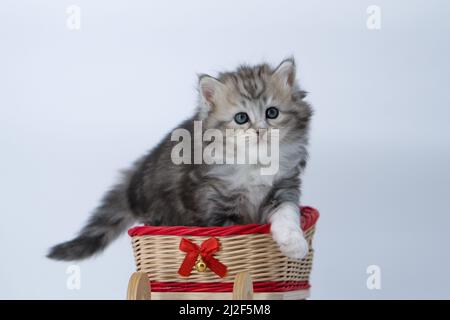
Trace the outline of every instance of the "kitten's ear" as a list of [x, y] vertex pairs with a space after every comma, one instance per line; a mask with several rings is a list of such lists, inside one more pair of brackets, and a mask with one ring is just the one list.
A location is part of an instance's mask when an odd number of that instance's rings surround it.
[[294, 83], [295, 83], [296, 69], [294, 58], [288, 58], [290, 59], [283, 60], [275, 70], [272, 76], [275, 78], [279, 81], [280, 81], [283, 86], [293, 87]]
[[199, 89], [202, 100], [210, 106], [213, 106], [217, 100], [218, 97], [223, 91], [224, 84], [217, 79], [208, 75], [199, 75]]

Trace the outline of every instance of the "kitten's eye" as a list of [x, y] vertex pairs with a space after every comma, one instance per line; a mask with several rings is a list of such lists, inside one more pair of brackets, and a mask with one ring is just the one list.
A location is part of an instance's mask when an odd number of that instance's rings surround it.
[[248, 117], [247, 113], [243, 112], [240, 112], [236, 114], [234, 118], [235, 122], [239, 124], [243, 124], [249, 121], [249, 117]]
[[279, 113], [279, 110], [275, 107], [270, 107], [266, 109], [266, 117], [270, 119], [274, 119], [278, 117]]

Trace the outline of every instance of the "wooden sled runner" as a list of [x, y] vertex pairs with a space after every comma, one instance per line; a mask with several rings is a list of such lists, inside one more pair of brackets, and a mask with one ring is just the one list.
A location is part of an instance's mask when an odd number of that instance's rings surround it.
[[165, 300], [245, 300], [301, 300], [309, 297], [309, 289], [283, 293], [258, 293], [254, 294], [253, 289], [253, 285], [250, 274], [247, 272], [238, 273], [234, 282], [233, 291], [230, 293], [208, 293], [204, 292], [194, 293], [169, 293], [157, 292], [152, 294], [151, 291], [150, 282], [146, 273], [138, 272], [134, 272], [130, 278], [128, 286], [127, 299], [130, 300], [148, 300], [152, 299]]

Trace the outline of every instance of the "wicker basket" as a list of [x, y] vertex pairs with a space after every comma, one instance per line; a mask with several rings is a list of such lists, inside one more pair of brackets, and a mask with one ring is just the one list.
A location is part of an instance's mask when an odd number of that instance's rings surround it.
[[[136, 290], [136, 283], [146, 283], [146, 288], [150, 279], [151, 299], [227, 299], [239, 297], [238, 287], [239, 283], [249, 284], [251, 288], [241, 288], [241, 298], [270, 299], [303, 299], [309, 296], [309, 280], [313, 259], [313, 250], [311, 244], [315, 229], [315, 225], [319, 215], [317, 210], [310, 207], [301, 207], [301, 224], [310, 248], [309, 252], [303, 260], [292, 260], [283, 255], [274, 241], [270, 233], [270, 225], [245, 225], [221, 227], [163, 227], [141, 226], [130, 229], [129, 234], [132, 238], [132, 242], [138, 274], [134, 276], [134, 286], [130, 280], [130, 285]], [[216, 260], [227, 268], [226, 274], [217, 274], [206, 265], [206, 271], [200, 263], [204, 263], [199, 253], [194, 269], [190, 264], [188, 269], [189, 275], [180, 276], [180, 267], [187, 259], [187, 252], [180, 251], [180, 242], [186, 241], [196, 244], [198, 249], [207, 239], [217, 239], [221, 247], [212, 255]], [[129, 287], [129, 298], [138, 298], [135, 291], [130, 294]], [[140, 298], [148, 298], [144, 291]], [[139, 275], [146, 275], [143, 279], [135, 277]]]

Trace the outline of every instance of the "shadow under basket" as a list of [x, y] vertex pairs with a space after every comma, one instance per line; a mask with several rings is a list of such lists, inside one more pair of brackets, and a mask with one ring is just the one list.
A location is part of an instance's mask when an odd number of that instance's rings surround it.
[[309, 295], [310, 284], [309, 280], [313, 259], [312, 241], [319, 214], [317, 210], [311, 207], [301, 207], [301, 225], [309, 245], [309, 251], [306, 257], [300, 260], [293, 260], [283, 255], [272, 238], [269, 224], [261, 225], [257, 224], [220, 227], [202, 227], [168, 226], [164, 227], [140, 226], [132, 228], [128, 232], [131, 237], [137, 270], [130, 278], [127, 299], [237, 299], [306, 299]]

